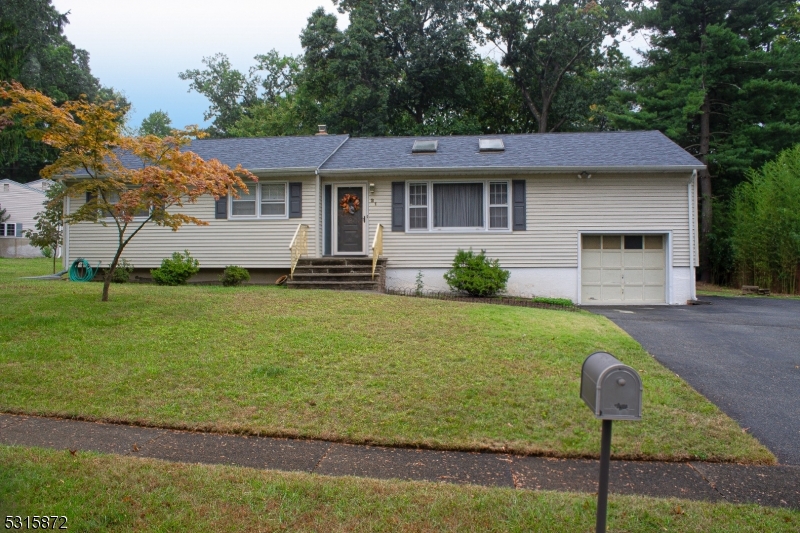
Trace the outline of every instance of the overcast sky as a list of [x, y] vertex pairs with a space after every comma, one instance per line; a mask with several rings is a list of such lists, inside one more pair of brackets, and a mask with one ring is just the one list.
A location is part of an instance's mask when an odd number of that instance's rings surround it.
[[[187, 69], [202, 68], [201, 58], [222, 52], [229, 57], [234, 67], [244, 72], [254, 63], [253, 57], [275, 48], [282, 54], [299, 55], [302, 51], [299, 36], [313, 10], [321, 6], [338, 16], [340, 30], [347, 25], [346, 17], [337, 13], [330, 0], [179, 0], [53, 0], [53, 5], [61, 12], [70, 12], [65, 34], [74, 45], [89, 52], [91, 70], [103, 85], [122, 91], [133, 104], [128, 123], [137, 128], [145, 116], [158, 109], [168, 112], [175, 128], [191, 124], [203, 124], [203, 112], [208, 108], [208, 101], [196, 92], [187, 93], [189, 82], [178, 79], [178, 73]], [[482, 53], [490, 53], [499, 61], [501, 57], [487, 48]]]

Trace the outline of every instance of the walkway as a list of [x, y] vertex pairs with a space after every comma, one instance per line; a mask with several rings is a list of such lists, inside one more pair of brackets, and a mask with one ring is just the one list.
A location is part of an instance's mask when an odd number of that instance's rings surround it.
[[[344, 444], [322, 441], [224, 435], [35, 417], [0, 414], [0, 444], [29, 446], [99, 452], [180, 462], [234, 465], [253, 468], [309, 472], [322, 475], [417, 480], [527, 489], [584, 492], [597, 492], [598, 462], [591, 460], [570, 460], [497, 454], [420, 450]], [[612, 461], [610, 491], [614, 493], [741, 503], [751, 502], [771, 506], [800, 508], [800, 466], [752, 466], [696, 462], [684, 463]]]

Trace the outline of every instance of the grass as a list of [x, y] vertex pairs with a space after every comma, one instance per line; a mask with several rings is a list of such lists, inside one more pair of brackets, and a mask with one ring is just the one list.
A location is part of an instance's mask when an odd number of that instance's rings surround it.
[[800, 295], [783, 294], [773, 293], [769, 295], [747, 294], [746, 295], [742, 293], [741, 289], [737, 288], [722, 286], [701, 282], [697, 282], [696, 289], [697, 296], [711, 296], [734, 297], [768, 298], [785, 299], [800, 299]]
[[112, 286], [110, 302], [100, 303], [100, 284], [16, 280], [16, 276], [47, 272], [46, 260], [0, 260], [0, 411], [70, 417], [166, 427], [445, 449], [490, 450], [569, 457], [598, 456], [600, 425], [579, 398], [580, 364], [592, 351], [606, 350], [641, 372], [644, 384], [643, 422], [616, 423], [612, 451], [616, 457], [674, 460], [694, 459], [773, 464], [775, 457], [726, 415], [647, 354], [640, 345], [605, 318], [585, 312], [574, 313], [360, 293], [289, 290], [277, 287], [163, 287], [144, 285]]
[[[224, 466], [192, 465], [80, 452], [74, 457], [69, 452], [0, 446], [0, 516], [66, 515], [70, 531], [325, 531], [329, 532], [394, 531], [510, 532], [525, 531], [576, 533], [593, 531], [596, 505], [595, 495], [462, 486], [420, 482], [383, 481], [354, 478], [334, 478], [302, 473], [285, 473]], [[796, 532], [800, 526], [800, 511], [748, 505], [714, 504], [673, 499], [610, 495], [608, 531], [645, 532], [660, 531], [683, 532]]]

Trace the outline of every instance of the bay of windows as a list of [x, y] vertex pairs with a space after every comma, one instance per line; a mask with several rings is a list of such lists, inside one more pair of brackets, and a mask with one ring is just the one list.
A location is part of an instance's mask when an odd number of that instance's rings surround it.
[[409, 182], [408, 187], [407, 218], [409, 231], [453, 231], [458, 230], [475, 231], [510, 230], [509, 207], [510, 203], [509, 181], [473, 181], [461, 183]]

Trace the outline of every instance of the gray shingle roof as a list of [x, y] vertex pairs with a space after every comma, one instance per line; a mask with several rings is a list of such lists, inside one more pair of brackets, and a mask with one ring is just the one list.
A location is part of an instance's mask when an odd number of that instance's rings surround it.
[[[571, 133], [432, 137], [439, 140], [437, 154], [411, 154], [414, 137], [374, 138], [350, 138], [322, 167], [322, 171], [371, 170], [413, 170], [503, 168], [568, 170], [577, 168], [591, 170], [631, 167], [640, 168], [702, 168], [702, 164], [679, 146], [658, 131], [635, 131], [631, 132]], [[498, 153], [479, 153], [477, 140], [481, 138], [502, 138], [506, 150]]]
[[[189, 148], [205, 159], [215, 158], [232, 167], [240, 164], [248, 170], [285, 171], [299, 170], [312, 171], [319, 168], [321, 173], [416, 171], [496, 170], [559, 171], [577, 170], [598, 171], [605, 169], [625, 170], [670, 169], [683, 170], [704, 168], [700, 162], [657, 130], [627, 132], [530, 134], [471, 136], [349, 138], [345, 135], [329, 135], [290, 137], [207, 139], [193, 141]], [[506, 148], [501, 152], [480, 153], [477, 142], [482, 138], [501, 138]], [[437, 153], [411, 154], [414, 141], [421, 139], [439, 140]], [[122, 162], [132, 168], [142, 165], [136, 157], [122, 155]]]

